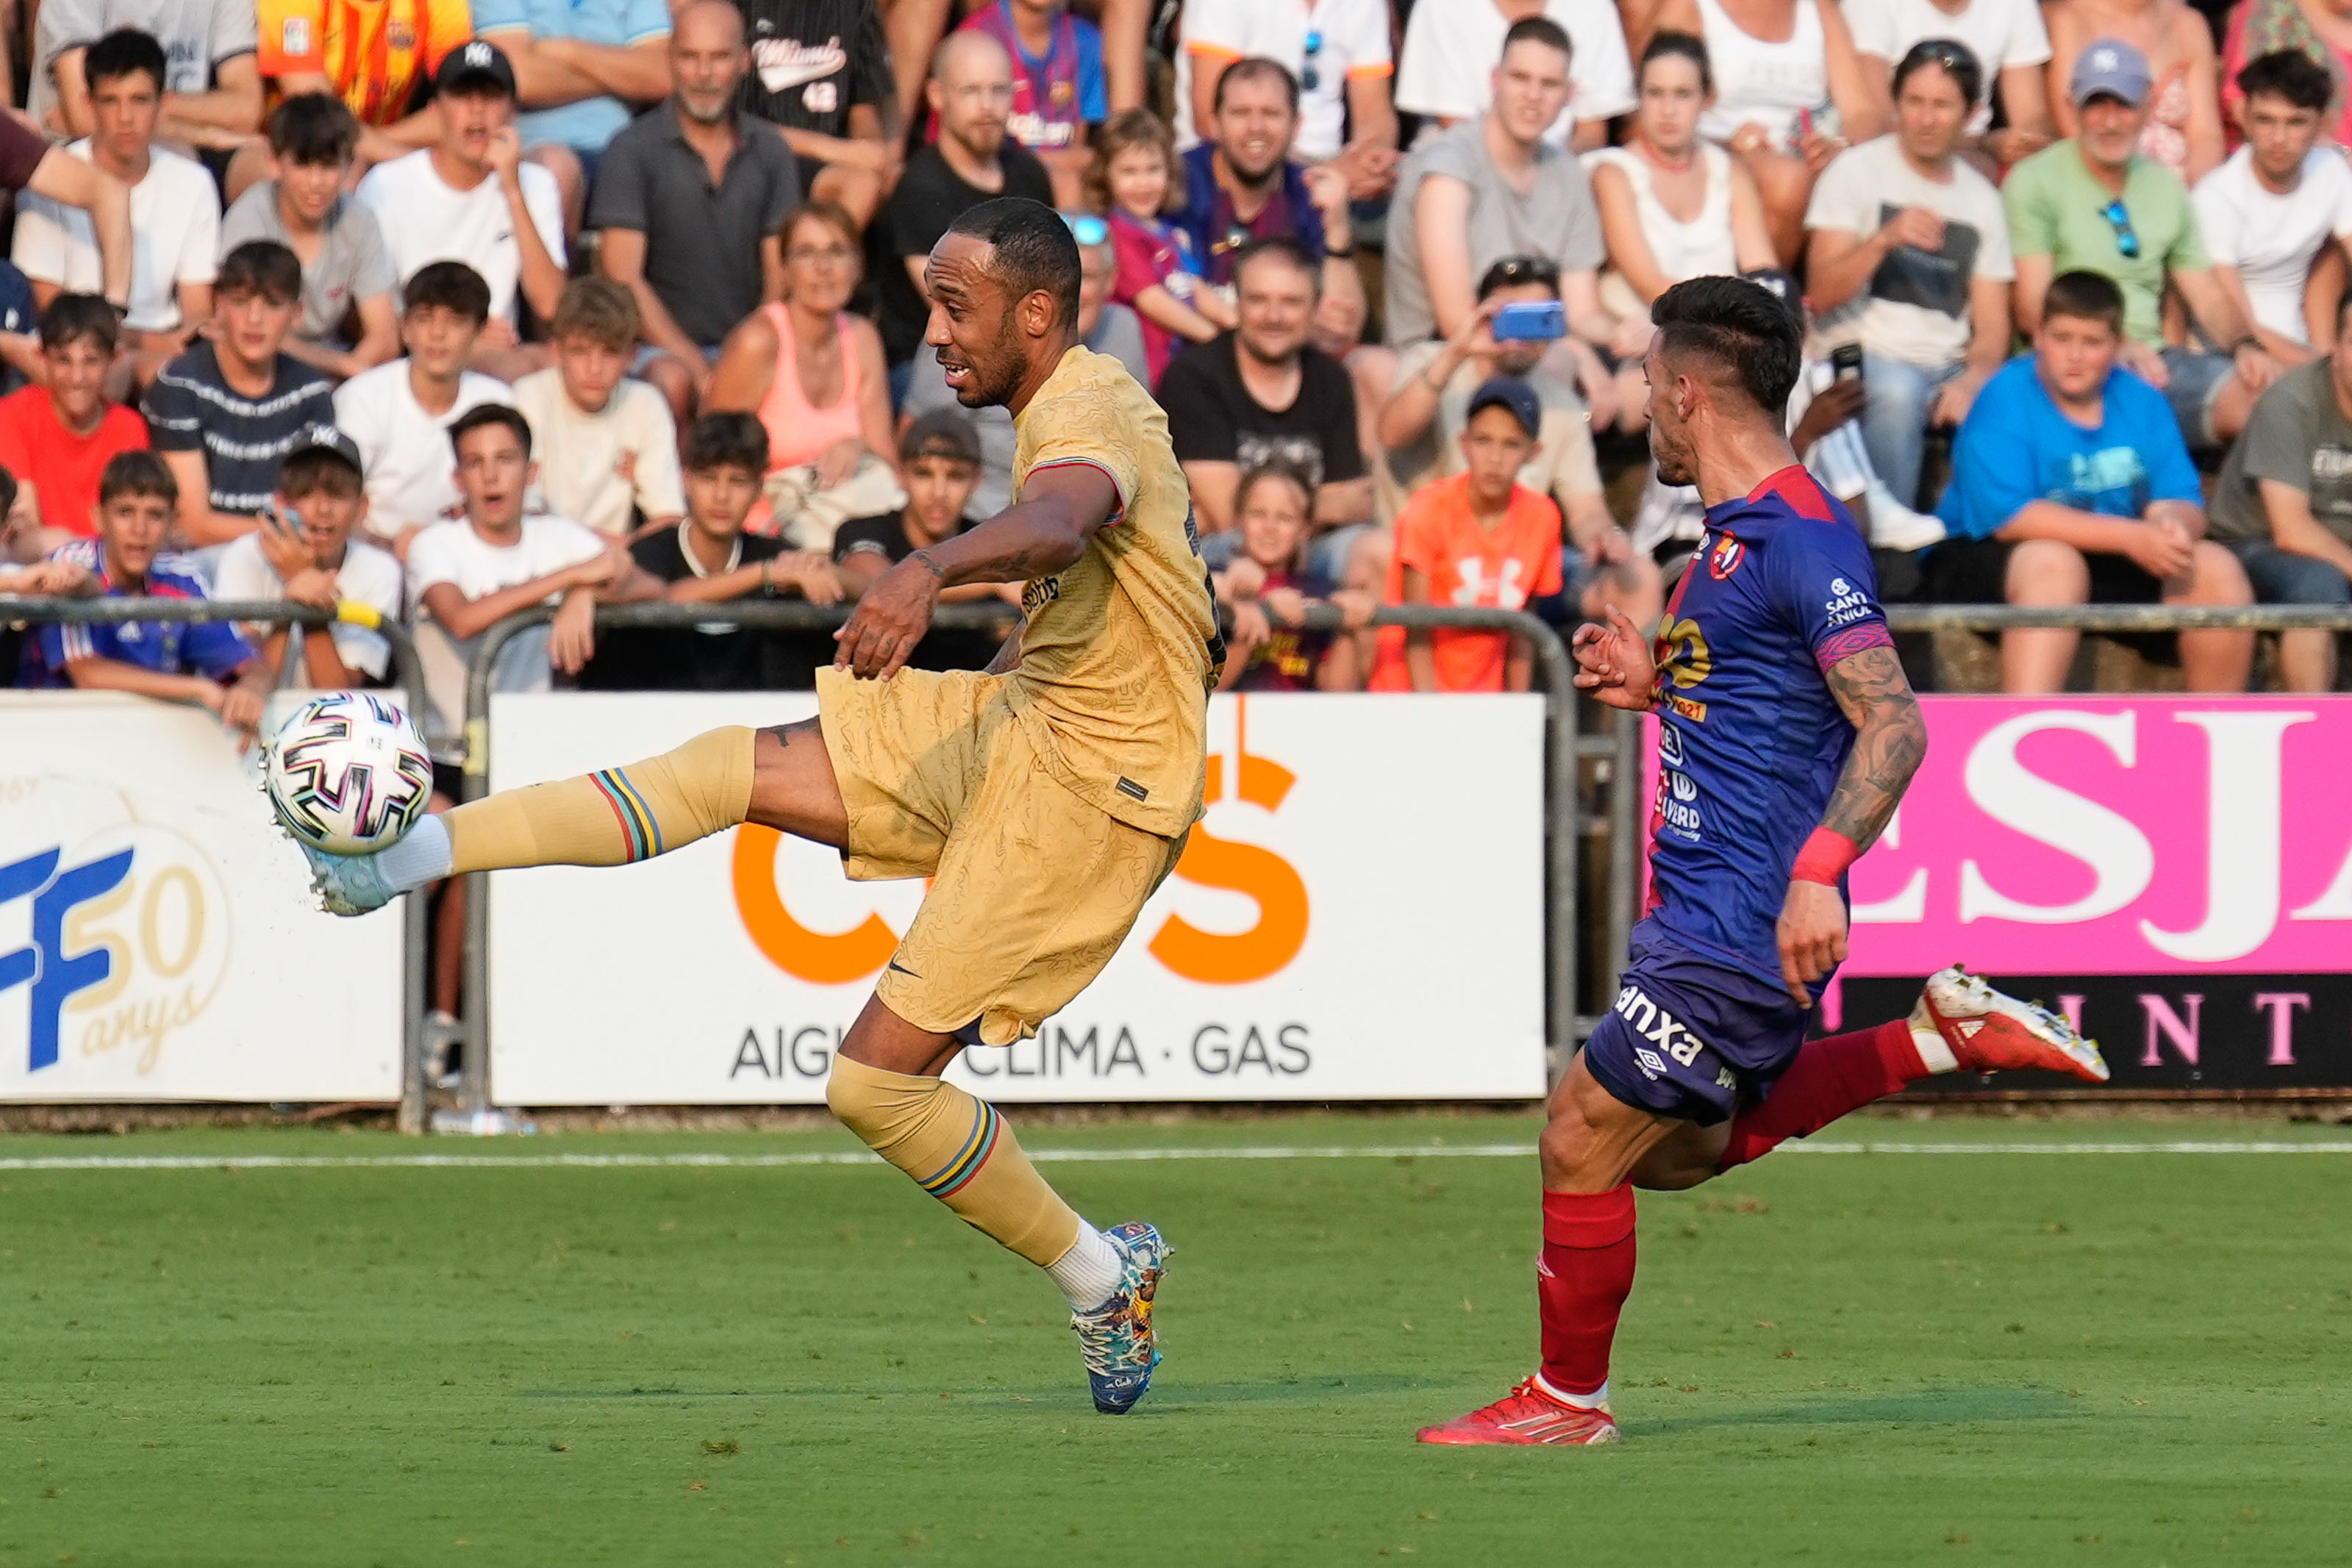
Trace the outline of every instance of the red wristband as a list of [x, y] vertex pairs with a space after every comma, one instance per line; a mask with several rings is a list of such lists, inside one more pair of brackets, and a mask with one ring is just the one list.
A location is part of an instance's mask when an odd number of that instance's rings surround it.
[[1816, 827], [1797, 856], [1790, 875], [1792, 880], [1811, 882], [1833, 887], [1861, 852], [1857, 845], [1846, 836], [1826, 827]]

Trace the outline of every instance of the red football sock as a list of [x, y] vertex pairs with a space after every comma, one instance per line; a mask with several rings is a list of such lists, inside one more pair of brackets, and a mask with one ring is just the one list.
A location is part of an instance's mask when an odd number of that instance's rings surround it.
[[1715, 1169], [1719, 1173], [1759, 1158], [1789, 1138], [1809, 1135], [1845, 1114], [1929, 1075], [1905, 1019], [1898, 1019], [1867, 1030], [1825, 1038], [1803, 1045], [1790, 1070], [1776, 1082], [1766, 1099], [1739, 1112], [1733, 1121], [1728, 1145]]
[[1544, 1238], [1538, 1269], [1541, 1371], [1542, 1381], [1559, 1393], [1587, 1396], [1605, 1389], [1614, 1333], [1635, 1273], [1635, 1203], [1630, 1182], [1601, 1195], [1544, 1193]]

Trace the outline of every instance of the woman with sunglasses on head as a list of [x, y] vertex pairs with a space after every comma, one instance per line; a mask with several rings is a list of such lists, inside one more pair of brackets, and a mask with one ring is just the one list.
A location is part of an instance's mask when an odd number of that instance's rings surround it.
[[[2056, 136], [2051, 116], [2048, 67], [2053, 49], [2036, 0], [1872, 0], [1846, 10], [1855, 44], [1870, 82], [1881, 91], [1880, 110], [1892, 116], [1891, 94], [1886, 89], [1894, 67], [1927, 40], [1946, 40], [1965, 46], [1987, 75], [1990, 90], [1978, 96], [1961, 141], [1961, 152], [1990, 176], [2049, 144]], [[1998, 131], [1990, 129], [1993, 98], [1998, 97], [2005, 124]]]
[[[1603, 231], [1610, 266], [1601, 281], [1602, 303], [1624, 323], [1636, 323], [1646, 340], [1647, 305], [1670, 286], [1693, 277], [1732, 274], [1777, 265], [1773, 246], [1754, 178], [1723, 149], [1699, 138], [1697, 125], [1713, 95], [1713, 78], [1703, 41], [1692, 35], [1660, 31], [1645, 48], [1637, 79], [1638, 105], [1626, 145], [1584, 155]], [[1637, 429], [1646, 392], [1638, 356], [1618, 368], [1622, 428]]]
[[1809, 298], [1824, 321], [1822, 339], [1829, 345], [1858, 344], [1864, 351], [1864, 437], [1877, 476], [1906, 506], [1916, 507], [1927, 425], [1958, 427], [1977, 392], [2007, 359], [2011, 329], [2009, 294], [2015, 273], [2001, 196], [1988, 179], [1958, 155], [1962, 135], [1982, 91], [1982, 73], [1971, 50], [1953, 40], [1930, 38], [1907, 50], [1892, 76], [1896, 128], [1887, 135], [1847, 151], [1831, 164], [1815, 189], [1807, 216]]

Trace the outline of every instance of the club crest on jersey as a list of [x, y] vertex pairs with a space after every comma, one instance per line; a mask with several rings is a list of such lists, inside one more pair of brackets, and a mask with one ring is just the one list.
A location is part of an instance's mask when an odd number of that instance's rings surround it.
[[1727, 580], [1738, 569], [1744, 559], [1745, 548], [1742, 542], [1735, 537], [1726, 535], [1710, 554], [1708, 564], [1710, 575], [1717, 580]]

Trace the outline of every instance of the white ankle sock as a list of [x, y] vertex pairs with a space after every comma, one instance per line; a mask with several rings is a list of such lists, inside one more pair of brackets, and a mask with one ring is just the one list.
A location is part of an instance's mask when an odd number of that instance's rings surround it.
[[1552, 1385], [1538, 1373], [1534, 1380], [1541, 1391], [1552, 1399], [1572, 1407], [1590, 1410], [1601, 1408], [1608, 1404], [1609, 1387], [1606, 1380], [1598, 1389], [1587, 1394], [1570, 1393]]
[[440, 816], [429, 816], [392, 846], [379, 853], [378, 867], [388, 884], [404, 893], [449, 875], [454, 863], [450, 839]]
[[1074, 1309], [1082, 1312], [1097, 1308], [1107, 1301], [1118, 1287], [1123, 1273], [1123, 1258], [1102, 1233], [1081, 1219], [1078, 1238], [1070, 1249], [1045, 1268]]
[[1938, 1030], [1930, 1025], [1922, 1025], [1915, 1020], [1908, 1025], [1911, 1038], [1924, 1065], [1932, 1076], [1958, 1071], [1958, 1063], [1948, 1043]]

